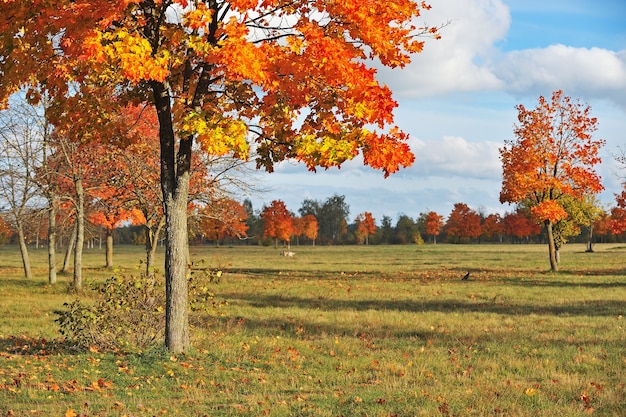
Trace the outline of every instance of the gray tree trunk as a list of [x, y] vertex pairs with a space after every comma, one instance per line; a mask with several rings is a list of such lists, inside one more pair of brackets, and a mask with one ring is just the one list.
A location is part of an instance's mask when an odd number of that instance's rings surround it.
[[158, 242], [161, 231], [164, 226], [164, 219], [162, 216], [158, 221], [156, 228], [147, 224], [145, 229], [146, 237], [146, 276], [154, 282], [154, 269], [155, 263], [156, 253], [158, 246]]
[[56, 263], [56, 208], [54, 200], [51, 200], [49, 204], [48, 211], [48, 278], [49, 284], [54, 284], [57, 282]]
[[21, 219], [17, 218], [16, 224], [17, 228], [18, 235], [18, 239], [20, 250], [23, 266], [25, 277], [29, 279], [32, 278], [32, 273], [29, 256], [28, 250], [25, 237], [23, 225]]
[[62, 272], [66, 274], [69, 270], [70, 260], [73, 253], [76, 240], [77, 226], [75, 222], [74, 224], [71, 235], [69, 239], [64, 258]]
[[106, 261], [106, 265], [104, 265], [108, 268], [112, 268], [113, 266], [113, 241], [112, 230], [108, 229], [106, 229], [106, 251], [105, 249], [106, 255], [105, 254]]
[[191, 167], [191, 158], [193, 138], [189, 137], [179, 141], [177, 149], [173, 127], [171, 107], [171, 100], [166, 84], [159, 82], [151, 82], [159, 123], [159, 132], [161, 155], [161, 185], [164, 203], [166, 244], [165, 258], [166, 314], [165, 344], [170, 352], [184, 352], [190, 345], [188, 314], [188, 266], [187, 262], [188, 250], [187, 219], [187, 208]]
[[81, 177], [75, 179], [76, 197], [76, 239], [74, 249], [74, 260], [73, 283], [74, 290], [78, 291], [82, 291], [82, 257], [84, 242], [84, 191]]
[[558, 272], [558, 264], [557, 251], [553, 231], [552, 222], [548, 221], [545, 221], [544, 224], [546, 231], [548, 240], [549, 256], [551, 268], [552, 272]]

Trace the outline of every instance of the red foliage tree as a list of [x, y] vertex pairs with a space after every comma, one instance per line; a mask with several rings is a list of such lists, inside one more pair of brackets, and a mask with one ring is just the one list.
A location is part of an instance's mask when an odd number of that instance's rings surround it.
[[482, 234], [486, 239], [491, 240], [497, 238], [501, 239], [504, 229], [503, 223], [502, 219], [500, 215], [496, 213], [497, 214], [491, 214], [484, 219], [482, 226]]
[[620, 194], [616, 196], [617, 207], [612, 208], [611, 213], [611, 217], [610, 224], [611, 232], [616, 235], [620, 235], [626, 232], [626, 190]]
[[528, 213], [522, 210], [518, 210], [515, 212], [506, 214], [503, 219], [503, 230], [506, 235], [521, 239], [527, 239], [540, 233], [542, 228], [532, 219]]
[[278, 241], [281, 240], [287, 243], [288, 247], [290, 244], [290, 239], [294, 232], [292, 217], [291, 213], [288, 211], [284, 202], [280, 200], [273, 200], [270, 205], [265, 207], [260, 215], [264, 223], [264, 236], [274, 238], [275, 247], [278, 247]]
[[482, 234], [481, 225], [481, 219], [479, 214], [464, 203], [456, 203], [446, 222], [445, 229], [448, 237], [454, 239], [458, 242], [464, 239], [478, 238]]
[[375, 220], [371, 212], [366, 211], [358, 215], [355, 220], [357, 227], [356, 236], [357, 234], [357, 241], [360, 243], [364, 241], [367, 246], [369, 243], [369, 235], [375, 234], [376, 228]]
[[232, 199], [226, 198], [200, 209], [200, 214], [201, 218], [199, 227], [204, 236], [215, 241], [217, 245], [221, 239], [228, 237], [233, 237], [240, 238], [245, 237], [248, 228], [246, 221], [248, 217], [248, 213], [243, 205]]
[[311, 240], [314, 247], [316, 238], [317, 240], [319, 229], [319, 225], [316, 217], [312, 214], [308, 214], [302, 217], [303, 227], [303, 232], [304, 236]]
[[597, 130], [597, 119], [590, 115], [590, 106], [581, 104], [564, 95], [562, 91], [555, 91], [550, 101], [540, 96], [538, 106], [530, 111], [522, 105], [517, 106], [519, 123], [514, 130], [516, 140], [505, 141], [505, 146], [500, 150], [503, 167], [503, 180], [500, 202], [517, 203], [526, 202], [534, 219], [543, 224], [547, 233], [551, 270], [558, 271], [557, 248], [553, 231], [554, 224], [568, 216], [562, 202], [568, 196], [581, 200], [583, 196], [600, 192], [603, 188], [593, 166], [601, 161], [598, 152], [605, 141], [593, 139], [592, 133]]
[[436, 244], [437, 237], [440, 233], [444, 226], [444, 216], [440, 215], [432, 210], [431, 212], [427, 213], [425, 217], [424, 225], [426, 234], [432, 236], [433, 244]]

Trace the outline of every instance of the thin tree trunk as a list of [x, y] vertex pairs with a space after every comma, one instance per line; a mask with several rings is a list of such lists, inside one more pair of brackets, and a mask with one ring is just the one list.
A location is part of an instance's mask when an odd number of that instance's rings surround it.
[[544, 224], [546, 231], [548, 240], [549, 256], [551, 268], [552, 272], [558, 272], [558, 265], [557, 252], [555, 242], [552, 225], [551, 221], [545, 221]]
[[66, 274], [69, 270], [70, 260], [74, 250], [74, 247], [76, 243], [77, 227], [76, 222], [74, 224], [71, 235], [69, 239], [67, 248], [65, 254], [62, 272]]
[[76, 193], [77, 200], [76, 201], [76, 240], [74, 248], [74, 260], [73, 283], [74, 290], [78, 291], [82, 291], [82, 257], [84, 242], [84, 191], [81, 178], [77, 178], [75, 181]]
[[166, 317], [165, 344], [169, 351], [178, 353], [187, 349], [190, 343], [188, 315], [188, 266], [187, 262], [188, 250], [187, 219], [187, 208], [190, 178], [191, 156], [193, 141], [191, 137], [180, 141], [177, 152], [172, 120], [171, 101], [166, 84], [158, 82], [151, 82], [159, 123], [159, 132], [161, 155], [161, 184], [164, 204], [166, 241], [165, 262], [166, 306]]
[[49, 284], [54, 284], [57, 282], [56, 263], [56, 208], [54, 200], [50, 200], [48, 211], [48, 274]]
[[106, 255], [105, 254], [106, 261], [106, 268], [112, 268], [113, 266], [113, 239], [112, 230], [107, 228], [106, 231], [106, 251], [105, 249]]
[[160, 217], [156, 230], [154, 230], [146, 224], [146, 276], [150, 279], [152, 284], [154, 284], [154, 267], [155, 263], [156, 251], [158, 247], [158, 242], [161, 231], [164, 226], [164, 217]]
[[593, 224], [591, 224], [588, 229], [588, 240], [586, 252], [593, 252]]
[[30, 262], [29, 255], [22, 223], [21, 220], [18, 219], [16, 223], [18, 235], [18, 239], [22, 261], [24, 270], [25, 278], [29, 279], [32, 278], [32, 274]]

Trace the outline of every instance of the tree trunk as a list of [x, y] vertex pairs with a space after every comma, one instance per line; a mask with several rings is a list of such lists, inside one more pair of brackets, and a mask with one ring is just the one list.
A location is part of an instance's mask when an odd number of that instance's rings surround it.
[[588, 228], [588, 237], [587, 235], [588, 240], [586, 252], [593, 252], [593, 224], [591, 224]]
[[113, 266], [113, 239], [112, 230], [107, 228], [106, 231], [106, 246], [105, 250], [106, 254], [106, 268], [112, 268]]
[[549, 254], [550, 263], [552, 272], [558, 272], [558, 264], [557, 253], [554, 236], [553, 231], [552, 222], [548, 221], [545, 221], [544, 224], [546, 230], [548, 242]]
[[84, 241], [84, 191], [81, 178], [75, 179], [76, 197], [76, 239], [74, 249], [74, 260], [73, 283], [74, 291], [82, 291], [82, 257]]
[[69, 270], [69, 266], [71, 257], [76, 241], [77, 227], [76, 223], [75, 223], [71, 234], [65, 254], [63, 266], [62, 271], [63, 273], [67, 273]]
[[30, 262], [29, 255], [24, 233], [22, 221], [19, 218], [16, 223], [18, 235], [18, 239], [23, 266], [25, 278], [29, 279], [32, 278], [32, 274]]
[[164, 219], [165, 218], [161, 217], [155, 230], [151, 226], [146, 225], [146, 275], [152, 282], [154, 285], [154, 268], [155, 262], [156, 252], [158, 245], [158, 240], [162, 229], [164, 225]]
[[48, 210], [48, 276], [49, 284], [54, 284], [57, 282], [56, 269], [56, 208], [54, 200], [50, 200]]
[[191, 158], [193, 139], [190, 137], [180, 141], [177, 152], [171, 112], [171, 101], [166, 84], [159, 82], [151, 82], [159, 123], [159, 132], [161, 155], [161, 184], [164, 204], [166, 241], [165, 262], [166, 304], [166, 317], [165, 344], [170, 352], [183, 352], [190, 345], [188, 314], [188, 266], [187, 262], [188, 250], [187, 219], [187, 208], [190, 178]]

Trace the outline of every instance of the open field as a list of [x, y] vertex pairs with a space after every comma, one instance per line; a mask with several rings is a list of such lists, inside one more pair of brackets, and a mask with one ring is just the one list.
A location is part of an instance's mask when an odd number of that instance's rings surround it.
[[[59, 337], [54, 311], [75, 297], [67, 292], [71, 276], [60, 276], [58, 285], [47, 286], [45, 248], [31, 252], [36, 280], [24, 280], [16, 247], [0, 247], [0, 417], [14, 416], [406, 416], [625, 416], [626, 406], [626, 245], [595, 245], [596, 253], [585, 253], [583, 245], [566, 245], [562, 252], [561, 273], [550, 273], [545, 245], [426, 245], [402, 246], [294, 247], [295, 258], [280, 257], [277, 249], [265, 247], [192, 247], [192, 258], [224, 269], [222, 281], [213, 287], [217, 307], [213, 314], [192, 314], [194, 348], [183, 355], [171, 356], [161, 349], [130, 353], [71, 350]], [[88, 286], [115, 273], [136, 274], [143, 252], [141, 247], [116, 248], [116, 272], [104, 269], [104, 250], [86, 250], [83, 275]], [[468, 270], [472, 272], [469, 281], [459, 280]]]

